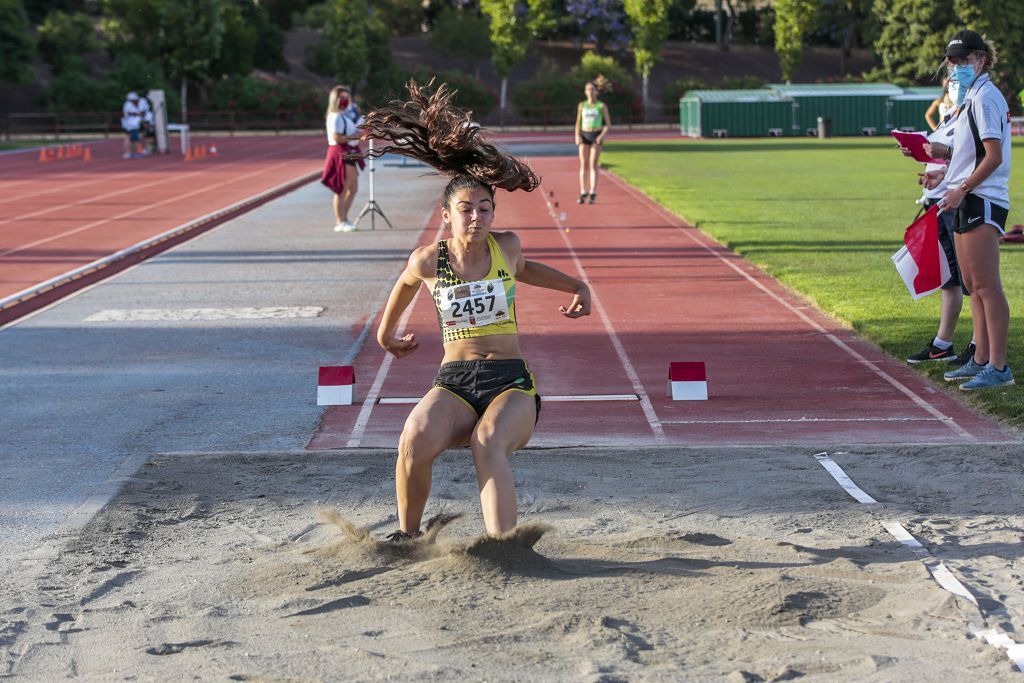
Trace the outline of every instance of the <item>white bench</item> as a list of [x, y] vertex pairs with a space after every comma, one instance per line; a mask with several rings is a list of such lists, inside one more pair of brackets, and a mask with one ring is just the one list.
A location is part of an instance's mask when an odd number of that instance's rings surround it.
[[189, 136], [190, 128], [188, 124], [178, 124], [168, 123], [167, 128], [168, 132], [176, 132], [180, 135], [181, 151], [182, 156], [185, 156], [189, 147]]

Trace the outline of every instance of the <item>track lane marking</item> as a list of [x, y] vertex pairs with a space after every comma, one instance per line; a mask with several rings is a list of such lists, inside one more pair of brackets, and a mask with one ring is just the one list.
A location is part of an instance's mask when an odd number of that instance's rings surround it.
[[[951, 417], [944, 414], [908, 387], [877, 366], [877, 361], [870, 361], [861, 354], [793, 305], [768, 288], [762, 283], [693, 234], [697, 229], [682, 222], [680, 218], [663, 207], [647, 195], [634, 188], [610, 171], [605, 171], [611, 180], [634, 196], [651, 204], [670, 221], [671, 225], [682, 231], [689, 239], [722, 262], [818, 332], [822, 334], [834, 344], [906, 396], [924, 410], [943, 423], [962, 439], [977, 442], [977, 438], [962, 427]], [[734, 255], [739, 259], [746, 260], [742, 256]]]
[[645, 389], [616, 332], [596, 290], [589, 279], [583, 266], [571, 242], [566, 235], [563, 223], [550, 201], [549, 197], [543, 194], [543, 184], [539, 188], [549, 213], [559, 235], [566, 246], [580, 276], [590, 289], [593, 307], [597, 312], [608, 335], [612, 345], [639, 400], [642, 410], [657, 443], [666, 443], [666, 438], [662, 424]]
[[208, 185], [193, 191], [167, 198], [161, 201], [143, 206], [89, 223], [56, 235], [52, 235], [5, 251], [0, 253], [1, 258], [50, 242], [56, 241], [72, 235], [146, 211], [168, 204], [180, 201], [193, 196], [213, 191], [294, 163], [297, 160], [290, 160], [266, 168], [211, 185]]
[[[363, 403], [346, 444], [346, 448], [356, 448], [360, 446], [365, 431], [391, 365], [395, 357], [386, 351], [373, 383]], [[373, 314], [368, 319], [356, 343], [365, 343], [373, 324], [376, 320], [378, 312], [382, 312], [393, 285], [392, 283], [387, 289], [383, 302], [378, 305]], [[414, 297], [400, 319], [395, 333], [401, 335], [404, 331], [413, 312], [425, 285], [418, 287]], [[421, 232], [425, 231], [437, 209], [431, 208], [426, 217]], [[441, 223], [434, 235], [433, 242], [438, 242], [445, 226]], [[348, 355], [354, 360], [360, 349], [356, 349]], [[315, 432], [310, 441], [317, 436]]]

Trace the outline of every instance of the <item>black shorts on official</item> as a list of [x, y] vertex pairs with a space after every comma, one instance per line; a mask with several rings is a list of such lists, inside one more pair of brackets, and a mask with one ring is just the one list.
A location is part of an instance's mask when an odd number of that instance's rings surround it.
[[464, 401], [480, 418], [496, 397], [508, 391], [519, 391], [535, 397], [537, 414], [539, 419], [541, 400], [536, 390], [533, 376], [524, 360], [520, 359], [455, 361], [442, 364], [432, 386], [446, 390]]
[[596, 144], [600, 131], [581, 131], [580, 136], [582, 144], [586, 146], [591, 146]]
[[1008, 209], [976, 195], [969, 193], [965, 196], [962, 204], [956, 211], [955, 233], [966, 233], [981, 225], [991, 225], [996, 227], [1000, 234], [1005, 234], [1005, 227], [1008, 214]]
[[[938, 214], [938, 232], [939, 242], [947, 258], [951, 274], [949, 279], [942, 285], [942, 289], [952, 289], [959, 286], [965, 295], [970, 295], [969, 291], [963, 285], [955, 248], [954, 236], [955, 212], [946, 211]], [[930, 200], [925, 204], [927, 208], [938, 202], [938, 200]]]

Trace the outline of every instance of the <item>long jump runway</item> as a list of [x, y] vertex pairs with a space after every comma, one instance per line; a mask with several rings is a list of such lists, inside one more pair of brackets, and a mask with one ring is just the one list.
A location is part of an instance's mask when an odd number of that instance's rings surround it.
[[[595, 298], [592, 316], [576, 321], [563, 318], [556, 309], [572, 297], [523, 285], [516, 301], [522, 347], [546, 402], [531, 446], [569, 446], [887, 443], [962, 443], [1015, 441], [1001, 426], [978, 414], [799, 299], [770, 278], [615, 177], [603, 175], [597, 204], [577, 206], [577, 161], [570, 158], [544, 158], [531, 161], [543, 179], [542, 189], [533, 193], [503, 193], [498, 197], [496, 228], [518, 232], [527, 256], [588, 280]], [[421, 349], [403, 360], [388, 359], [374, 342], [367, 345], [357, 360], [357, 405], [329, 409], [308, 448], [393, 447], [413, 401], [428, 389], [442, 353], [432, 301], [421, 293], [413, 305], [405, 330], [415, 332]], [[710, 401], [672, 401], [667, 395], [668, 366], [671, 361], [700, 361], [706, 364]], [[436, 219], [421, 240], [440, 239]]]

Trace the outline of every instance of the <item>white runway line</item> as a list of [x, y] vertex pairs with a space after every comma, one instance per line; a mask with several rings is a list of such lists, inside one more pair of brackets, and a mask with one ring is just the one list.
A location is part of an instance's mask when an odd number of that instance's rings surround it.
[[652, 199], [629, 185], [613, 173], [607, 172], [608, 177], [634, 196], [649, 201], [676, 227], [680, 228], [689, 239], [721, 261], [752, 284], [791, 312], [815, 330], [824, 335], [834, 344], [865, 366], [934, 417], [942, 422], [961, 438], [972, 441], [977, 441], [975, 437], [958, 424], [951, 417], [943, 415], [940, 411], [912, 390], [876, 366], [877, 361], [870, 361], [797, 308], [773, 292], [744, 270], [692, 234], [697, 229], [681, 223], [677, 217]]
[[661, 420], [662, 424], [751, 424], [774, 423], [847, 423], [870, 422], [922, 422], [941, 421], [937, 418], [929, 417], [872, 417], [850, 418], [811, 418], [804, 417], [800, 418], [755, 419], [737, 420], [673, 420], [669, 419]]
[[172, 309], [106, 309], [85, 317], [83, 322], [144, 322], [167, 321], [222, 321], [272, 319], [317, 318], [325, 310], [321, 306], [279, 306], [275, 307], [200, 308]]
[[[898, 522], [894, 520], [881, 520], [882, 525], [890, 535], [911, 551], [922, 562], [933, 578], [942, 588], [955, 595], [968, 601], [978, 609], [978, 614], [984, 624], [986, 620], [980, 609], [976, 598], [963, 583], [952, 574], [944, 564], [928, 552], [924, 546]], [[1024, 645], [1016, 643], [1008, 634], [988, 626], [983, 628], [970, 624], [972, 634], [983, 638], [992, 645], [1006, 651], [1008, 657], [1020, 671], [1024, 673]], [[830, 458], [826, 452], [814, 454], [816, 459], [842, 487], [848, 493], [859, 502], [866, 505], [878, 505], [877, 501], [857, 486], [841, 467]]]
[[[590, 289], [593, 307], [600, 317], [617, 355], [639, 399], [643, 412], [657, 443], [665, 443], [666, 440], [662, 424], [654, 410], [652, 403], [635, 370], [603, 306], [596, 290], [592, 285], [580, 260], [570, 240], [566, 237], [565, 226], [554, 209], [548, 196], [542, 194], [550, 215], [560, 236], [567, 247], [580, 276]], [[539, 189], [543, 194], [543, 185]]]
[[[373, 408], [376, 404], [388, 372], [395, 357], [389, 353], [385, 353], [385, 356], [354, 424], [349, 439], [345, 446], [349, 448], [356, 448], [360, 446], [362, 438], [371, 416]], [[423, 284], [417, 290], [416, 294], [399, 321], [396, 331], [396, 335], [401, 336], [404, 331], [423, 289]], [[437, 243], [444, 229], [443, 222], [434, 234], [433, 241]], [[367, 324], [363, 331], [368, 331], [373, 319], [372, 318]], [[432, 208], [425, 222], [429, 221], [434, 212]]]
[[[607, 401], [640, 401], [639, 397], [634, 394], [595, 394], [593, 395], [542, 395], [541, 397], [543, 402], [584, 402]], [[383, 405], [389, 405], [412, 404], [418, 403], [421, 397], [381, 397], [376, 402]]]

